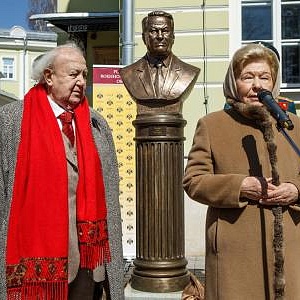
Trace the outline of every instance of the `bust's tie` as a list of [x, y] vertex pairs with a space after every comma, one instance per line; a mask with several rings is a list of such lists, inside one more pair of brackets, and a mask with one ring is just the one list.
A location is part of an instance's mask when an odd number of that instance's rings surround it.
[[75, 113], [68, 111], [66, 111], [64, 112], [58, 116], [62, 124], [62, 131], [68, 138], [72, 146], [74, 146], [75, 137], [74, 132], [73, 126], [72, 125], [72, 121], [74, 114]]
[[162, 63], [158, 63], [155, 65], [156, 71], [154, 83], [155, 92], [157, 97], [160, 98], [161, 96], [161, 92], [164, 80], [162, 72]]

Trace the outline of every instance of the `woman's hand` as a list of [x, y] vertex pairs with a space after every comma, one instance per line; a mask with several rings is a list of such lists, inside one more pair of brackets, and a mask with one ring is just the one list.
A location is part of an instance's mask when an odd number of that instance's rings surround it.
[[271, 179], [267, 179], [262, 177], [256, 177], [252, 176], [250, 177], [246, 177], [242, 182], [240, 193], [240, 196], [243, 197], [256, 201], [260, 200], [267, 195], [267, 191], [268, 185], [271, 181]]
[[282, 183], [278, 186], [272, 185], [272, 178], [255, 177], [251, 176], [252, 177], [246, 177], [243, 181], [241, 187], [240, 196], [256, 201], [263, 205], [288, 205], [293, 203], [298, 200], [299, 192], [297, 188], [294, 184], [290, 183]]
[[269, 182], [268, 187], [267, 197], [262, 197], [262, 198], [259, 202], [260, 204], [267, 205], [288, 205], [293, 203], [297, 201], [298, 200], [299, 192], [297, 188], [294, 184], [290, 183], [282, 183], [278, 186], [275, 186]]

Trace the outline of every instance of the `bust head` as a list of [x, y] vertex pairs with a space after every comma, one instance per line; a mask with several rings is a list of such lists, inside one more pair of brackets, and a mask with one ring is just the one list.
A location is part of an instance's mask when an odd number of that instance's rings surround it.
[[163, 58], [168, 56], [171, 52], [175, 37], [174, 34], [174, 23], [172, 15], [163, 11], [152, 11], [143, 19], [142, 23], [143, 35], [142, 33], [143, 40], [147, 48], [148, 55], [154, 57], [159, 57]]
[[[189, 95], [197, 79], [200, 70], [196, 67], [188, 64], [181, 60], [172, 53], [172, 47], [174, 43], [174, 23], [172, 15], [163, 11], [152, 11], [142, 21], [143, 40], [147, 48], [147, 54], [135, 62], [121, 69], [120, 74], [124, 84], [130, 94], [137, 104], [137, 109], [139, 114], [166, 113], [177, 113], [181, 112], [183, 102]], [[159, 94], [156, 82], [156, 71], [155, 62], [163, 62], [163, 69], [160, 75], [159, 84]]]

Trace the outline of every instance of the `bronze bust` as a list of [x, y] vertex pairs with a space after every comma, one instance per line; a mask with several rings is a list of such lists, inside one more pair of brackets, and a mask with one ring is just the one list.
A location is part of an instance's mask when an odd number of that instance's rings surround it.
[[184, 256], [184, 204], [182, 184], [183, 168], [183, 135], [186, 122], [183, 118], [181, 112], [183, 101], [189, 94], [195, 83], [199, 74], [199, 69], [180, 60], [171, 51], [174, 41], [174, 28], [173, 17], [168, 13], [161, 11], [150, 12], [142, 21], [143, 35], [143, 40], [148, 49], [146, 55], [136, 62], [120, 70], [120, 74], [127, 89], [137, 104], [137, 115], [133, 123], [135, 128], [136, 156], [136, 215], [137, 219], [136, 232], [136, 257], [130, 285], [135, 289], [148, 292], [158, 292], [162, 293], [182, 290], [189, 282], [190, 276], [186, 267], [187, 261]]
[[[144, 43], [147, 47], [147, 51], [146, 55], [134, 63], [121, 69], [120, 74], [126, 88], [133, 99], [137, 102], [138, 106], [143, 111], [145, 107], [155, 108], [158, 99], [161, 105], [167, 105], [169, 106], [173, 104], [177, 107], [180, 100], [181, 104], [189, 94], [195, 83], [199, 74], [200, 70], [196, 67], [186, 63], [181, 60], [172, 53], [172, 47], [175, 39], [174, 32], [174, 23], [172, 15], [163, 11], [152, 11], [142, 20], [142, 35]], [[180, 108], [175, 108], [175, 110], [180, 110]]]

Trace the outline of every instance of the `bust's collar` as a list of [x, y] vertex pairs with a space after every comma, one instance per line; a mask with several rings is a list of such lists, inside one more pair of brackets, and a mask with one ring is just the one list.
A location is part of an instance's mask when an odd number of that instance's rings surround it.
[[171, 61], [171, 54], [166, 57], [167, 58], [161, 59], [160, 58], [149, 55], [149, 52], [148, 54], [147, 52], [146, 57], [151, 67], [153, 67], [159, 64], [161, 64], [165, 67], [168, 67]]

